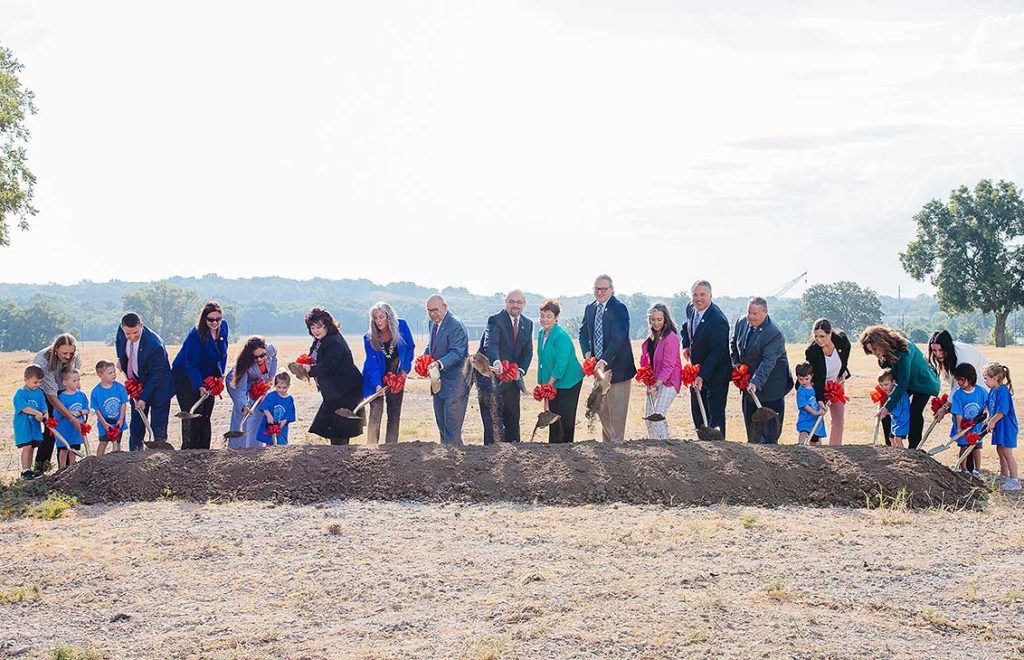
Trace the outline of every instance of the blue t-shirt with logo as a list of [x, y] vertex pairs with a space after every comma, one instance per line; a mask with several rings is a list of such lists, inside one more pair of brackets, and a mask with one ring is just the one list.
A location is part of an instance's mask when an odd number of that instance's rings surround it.
[[[796, 427], [798, 432], [811, 432], [818, 423], [819, 417], [805, 410], [805, 407], [809, 407], [816, 411], [820, 409], [816, 398], [814, 389], [801, 386], [797, 388], [797, 404], [799, 413]], [[824, 433], [824, 422], [818, 427], [818, 431], [823, 437]]]
[[1011, 393], [1006, 385], [1002, 384], [989, 393], [987, 405], [990, 418], [1001, 412], [1004, 416], [996, 424], [990, 436], [992, 445], [1015, 448], [1017, 444], [1018, 422]]
[[[291, 423], [295, 421], [296, 414], [293, 396], [282, 397], [275, 389], [268, 393], [259, 407], [259, 411], [269, 411], [274, 418], [276, 424], [287, 421], [289, 425], [284, 426], [277, 438], [277, 444], [286, 446], [288, 438], [288, 431]], [[257, 438], [262, 442], [269, 444], [273, 443], [273, 437], [266, 432], [267, 424], [266, 415], [261, 415]]]
[[[988, 393], [984, 387], [977, 384], [969, 394], [962, 388], [956, 390], [952, 395], [950, 411], [953, 415], [959, 415], [962, 420], [974, 419], [986, 409]], [[985, 426], [983, 422], [974, 426], [970, 431], [981, 434]], [[965, 446], [968, 444], [966, 437], [962, 437], [956, 443], [961, 446]], [[960, 430], [951, 431], [951, 437], [955, 436]]]
[[[58, 420], [57, 431], [66, 441], [69, 445], [74, 446], [82, 444], [82, 436], [69, 419], [62, 414], [59, 410], [55, 409], [54, 416]], [[80, 411], [89, 412], [89, 399], [81, 390], [71, 394], [62, 391], [57, 397], [72, 414]], [[64, 448], [63, 444], [57, 439], [55, 445], [59, 448]], [[75, 415], [79, 422], [83, 421], [84, 415]]]
[[123, 404], [128, 403], [129, 399], [125, 386], [115, 380], [108, 389], [101, 384], [96, 385], [91, 392], [90, 401], [91, 409], [99, 412], [109, 424], [116, 424], [120, 416]]
[[42, 440], [42, 424], [32, 415], [22, 412], [26, 408], [33, 409], [45, 414], [47, 410], [45, 395], [42, 389], [29, 390], [23, 387], [16, 391], [13, 398], [13, 403], [15, 412], [13, 422], [15, 446], [20, 447], [26, 445], [34, 441], [38, 442]]

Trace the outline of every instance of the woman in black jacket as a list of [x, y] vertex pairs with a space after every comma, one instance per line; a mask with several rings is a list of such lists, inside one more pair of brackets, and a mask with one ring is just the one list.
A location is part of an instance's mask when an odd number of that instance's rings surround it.
[[[844, 382], [851, 375], [848, 368], [851, 346], [849, 339], [842, 331], [833, 330], [831, 323], [826, 319], [818, 319], [813, 326], [813, 340], [805, 349], [805, 358], [814, 370], [812, 380], [817, 400], [823, 405], [825, 400], [825, 382]], [[845, 403], [832, 401], [829, 405], [830, 420], [829, 445], [841, 445], [844, 427]]]
[[[308, 353], [314, 363], [309, 370], [309, 375], [315, 378], [323, 400], [310, 428], [310, 432], [330, 440], [332, 445], [347, 445], [352, 437], [361, 435], [364, 419], [355, 420], [344, 418], [334, 413], [339, 408], [354, 409], [362, 399], [362, 376], [355, 364], [350, 350], [340, 331], [339, 325], [326, 309], [314, 306], [306, 313], [305, 322], [309, 333], [314, 339]], [[359, 412], [361, 418], [364, 411]]]

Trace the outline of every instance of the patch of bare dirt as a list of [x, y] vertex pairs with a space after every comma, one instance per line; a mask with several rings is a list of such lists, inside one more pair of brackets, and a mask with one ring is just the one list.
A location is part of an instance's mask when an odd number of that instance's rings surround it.
[[305, 503], [336, 499], [496, 502], [526, 502], [573, 505], [613, 502], [689, 506], [719, 503], [765, 506], [798, 505], [863, 507], [879, 498], [896, 498], [905, 490], [907, 507], [975, 506], [984, 495], [980, 482], [958, 476], [920, 451], [860, 446], [814, 448], [714, 442], [641, 440], [617, 444], [585, 442], [567, 446], [532, 444], [452, 447], [420, 442], [374, 447], [298, 446], [246, 451], [124, 452], [83, 461], [53, 478], [58, 490], [84, 495], [88, 502], [145, 501], [171, 496], [201, 502], [215, 500], [266, 500]]

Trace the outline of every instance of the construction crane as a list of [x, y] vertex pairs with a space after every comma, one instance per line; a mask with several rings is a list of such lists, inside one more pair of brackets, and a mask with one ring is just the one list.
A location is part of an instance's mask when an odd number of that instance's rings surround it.
[[799, 283], [802, 278], [806, 285], [806, 276], [809, 272], [805, 271], [787, 282], [778, 290], [771, 295], [771, 297], [779, 297], [783, 295]]

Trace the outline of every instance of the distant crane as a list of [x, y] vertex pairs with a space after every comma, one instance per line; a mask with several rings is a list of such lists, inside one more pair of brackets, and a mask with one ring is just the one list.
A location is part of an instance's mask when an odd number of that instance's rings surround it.
[[771, 295], [771, 297], [779, 297], [783, 295], [799, 283], [802, 278], [806, 285], [806, 276], [809, 272], [805, 271], [787, 282], [778, 290]]

